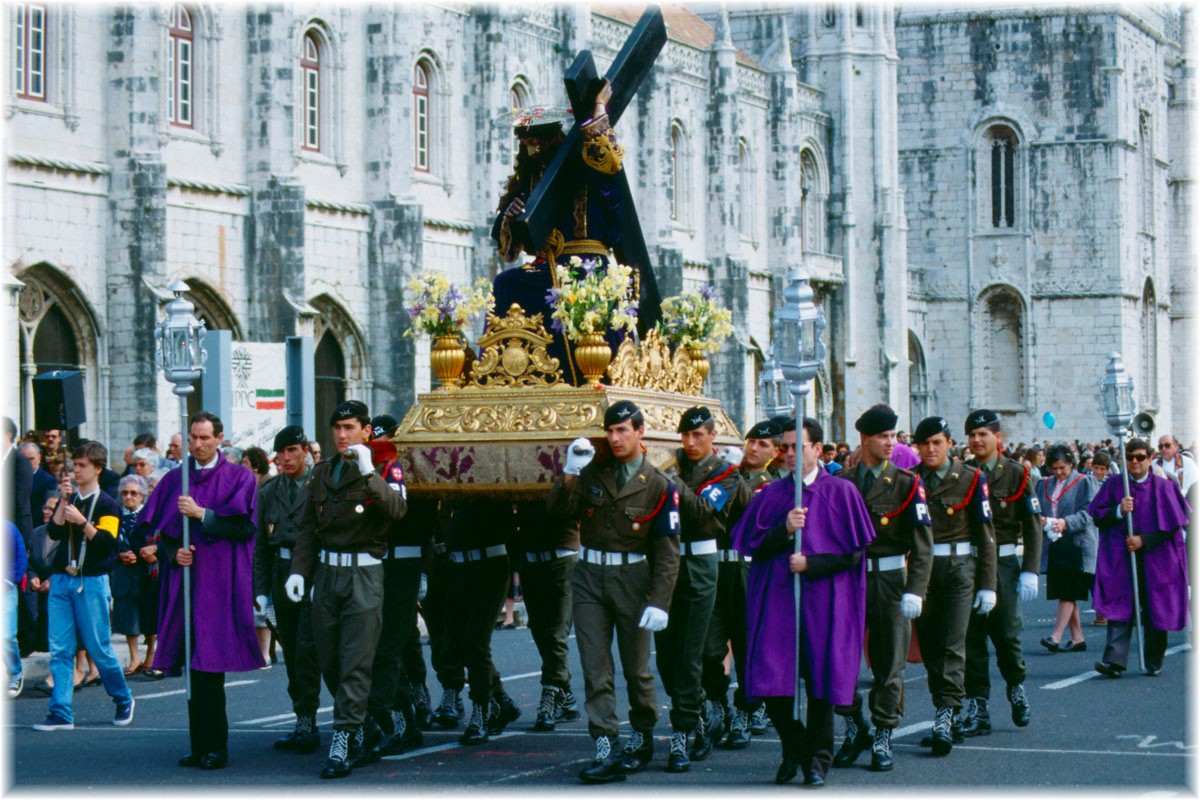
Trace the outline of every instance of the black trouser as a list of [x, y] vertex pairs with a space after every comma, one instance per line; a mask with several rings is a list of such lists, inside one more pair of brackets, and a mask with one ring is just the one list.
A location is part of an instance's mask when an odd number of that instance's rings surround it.
[[717, 557], [715, 553], [707, 555], [681, 555], [677, 579], [672, 597], [667, 629], [655, 634], [656, 663], [664, 688], [672, 702], [670, 717], [672, 728], [677, 731], [693, 731], [697, 726], [704, 698], [702, 683], [702, 660], [708, 628], [716, 597]]
[[321, 675], [317, 660], [311, 620], [311, 604], [307, 597], [298, 604], [288, 598], [284, 584], [290, 573], [290, 559], [281, 559], [276, 563], [275, 578], [272, 590], [274, 600], [278, 638], [283, 650], [286, 672], [288, 680], [287, 690], [297, 716], [315, 716], [319, 703]]
[[[1167, 631], [1152, 627], [1146, 600], [1146, 580], [1142, 553], [1138, 551], [1136, 561], [1138, 577], [1138, 607], [1141, 612], [1144, 660], [1146, 669], [1162, 669], [1167, 647]], [[1134, 625], [1132, 615], [1128, 621], [1116, 621], [1109, 619], [1106, 634], [1106, 644], [1102, 661], [1127, 669]]]
[[975, 588], [976, 559], [971, 554], [934, 556], [933, 564], [922, 614], [917, 618], [916, 625], [924, 664], [927, 671], [929, 689], [935, 707], [961, 708], [964, 694], [965, 642]]
[[793, 697], [773, 697], [765, 699], [766, 710], [780, 736], [783, 754], [797, 761], [806, 775], [812, 773], [823, 777], [827, 775], [832, 761], [834, 735], [832, 707], [824, 700], [815, 698], [807, 691], [811, 681], [805, 680], [807, 699], [807, 725], [801, 721], [793, 718]]
[[225, 682], [225, 673], [205, 672], [191, 669], [191, 698], [188, 702], [189, 732], [192, 754], [199, 756], [212, 753], [228, 756], [228, 723], [226, 711]]
[[[897, 727], [903, 711], [903, 675], [910, 643], [911, 622], [901, 614], [899, 606], [906, 580], [906, 571], [902, 569], [867, 572], [867, 654], [873, 678], [868, 701], [873, 725], [880, 728], [893, 729]], [[848, 716], [861, 711], [862, 695], [856, 690], [852, 705], [836, 707], [836, 714]]]
[[966, 654], [965, 687], [966, 696], [988, 698], [990, 694], [990, 678], [988, 644], [989, 638], [995, 648], [998, 667], [1007, 685], [1022, 684], [1027, 676], [1020, 637], [1023, 629], [1018, 590], [1021, 559], [1014, 555], [997, 558], [997, 604], [987, 616], [971, 613], [966, 636]]
[[452, 561], [449, 568], [450, 612], [448, 619], [455, 627], [447, 634], [460, 642], [470, 685], [469, 695], [472, 702], [486, 708], [500, 686], [499, 674], [492, 661], [491, 640], [499, 610], [504, 605], [510, 573], [507, 556], [500, 556], [456, 563]]
[[419, 626], [414, 618], [411, 632], [404, 645], [401, 655], [404, 670], [410, 685], [424, 685], [427, 678], [427, 670]]
[[579, 556], [571, 555], [544, 561], [524, 561], [520, 568], [529, 628], [542, 660], [541, 685], [568, 689], [570, 684], [570, 673], [568, 663], [568, 639], [572, 622], [572, 599], [571, 578]]
[[733, 702], [737, 708], [749, 712], [755, 710], [759, 704], [748, 704], [745, 695], [745, 666], [747, 639], [746, 622], [746, 585], [749, 567], [745, 561], [719, 562], [715, 605], [709, 623], [703, 658], [703, 687], [707, 698], [725, 705], [731, 678], [725, 671], [724, 662], [727, 652], [732, 649], [734, 669], [738, 683]]
[[452, 590], [450, 585], [449, 558], [446, 554], [435, 555], [428, 579], [427, 593], [422, 605], [430, 642], [432, 667], [442, 688], [460, 692], [465, 684], [465, 674], [461, 638], [458, 634], [459, 621], [453, 615], [451, 604]]
[[422, 562], [419, 557], [402, 559], [384, 558], [384, 579], [383, 620], [372, 669], [372, 681], [368, 704], [368, 713], [377, 718], [395, 709], [409, 716], [412, 708], [412, 697], [402, 658], [404, 650], [410, 640], [414, 626]]

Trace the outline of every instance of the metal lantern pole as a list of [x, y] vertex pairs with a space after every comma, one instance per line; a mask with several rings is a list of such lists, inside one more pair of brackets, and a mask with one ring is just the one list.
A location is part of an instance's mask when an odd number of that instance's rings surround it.
[[[792, 398], [797, 437], [796, 450], [797, 467], [793, 474], [795, 489], [794, 508], [803, 509], [803, 459], [800, 451], [806, 397], [811, 383], [824, 359], [825, 347], [821, 337], [825, 324], [823, 312], [814, 302], [814, 295], [803, 272], [797, 267], [789, 271], [784, 304], [777, 321], [778, 360]], [[799, 719], [802, 690], [802, 637], [801, 582], [799, 573], [793, 573], [793, 588], [796, 618], [796, 680], [794, 690], [793, 719]], [[797, 529], [794, 536], [794, 553], [801, 553], [802, 529]]]
[[[182, 296], [190, 288], [182, 280], [169, 287], [176, 297], [166, 304], [167, 317], [159, 323], [156, 333], [158, 365], [167, 381], [173, 384], [173, 392], [179, 399], [182, 437], [188, 437], [187, 397], [194, 392], [194, 383], [202, 377], [207, 354], [203, 347], [203, 338], [206, 332], [204, 324], [193, 316], [194, 306]], [[192, 613], [191, 569], [183, 567], [183, 580], [185, 640], [185, 685], [187, 700], [191, 700]], [[185, 451], [181, 468], [181, 496], [189, 496], [189, 462]], [[182, 515], [182, 546], [184, 550], [190, 550], [190, 528], [188, 515]]]
[[[1131, 496], [1125, 448], [1126, 433], [1131, 423], [1135, 407], [1132, 378], [1126, 372], [1119, 353], [1111, 351], [1105, 371], [1105, 376], [1100, 383], [1102, 409], [1110, 432], [1118, 438], [1123, 492], [1123, 497]], [[1140, 669], [1145, 670], [1144, 644], [1144, 634], [1139, 604], [1139, 584], [1135, 551], [1129, 550], [1133, 595], [1132, 611], [1137, 640], [1137, 648]], [[1127, 543], [1134, 535], [1133, 514], [1125, 514]]]

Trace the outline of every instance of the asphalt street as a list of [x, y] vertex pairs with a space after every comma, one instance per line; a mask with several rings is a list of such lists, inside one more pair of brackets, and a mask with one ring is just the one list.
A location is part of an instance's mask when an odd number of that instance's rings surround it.
[[[265, 786], [441, 792], [461, 789], [515, 791], [581, 787], [575, 773], [590, 760], [593, 747], [584, 721], [560, 724], [551, 734], [531, 731], [539, 692], [539, 659], [528, 629], [496, 631], [492, 647], [507, 688], [524, 713], [503, 735], [478, 748], [457, 745], [457, 731], [427, 731], [423, 747], [360, 769], [333, 786], [317, 777], [326, 756], [333, 702], [324, 690], [318, 719], [324, 735], [322, 749], [308, 756], [273, 751], [271, 742], [291, 729], [293, 722], [282, 661], [272, 669], [227, 676], [231, 760], [227, 769], [211, 772], [176, 767], [176, 760], [189, 750], [183, 679], [131, 680], [137, 704], [135, 722], [128, 728], [112, 727], [113, 705], [101, 687], [86, 688], [75, 695], [76, 730], [42, 733], [30, 728], [47, 713], [47, 699], [29, 688], [9, 706], [11, 777], [16, 788], [85, 787], [115, 791], [135, 787], [250, 789]], [[1164, 674], [1152, 679], [1132, 668], [1119, 680], [1104, 679], [1091, 669], [1103, 648], [1105, 629], [1091, 625], [1091, 611], [1084, 613], [1087, 652], [1050, 655], [1037, 642], [1050, 632], [1055, 603], [1041, 598], [1025, 607], [1024, 651], [1029, 674], [1026, 686], [1033, 714], [1031, 726], [1018, 730], [1011, 721], [1003, 684], [993, 662], [992, 736], [969, 739], [944, 759], [920, 749], [919, 740], [934, 718], [922, 665], [910, 664], [906, 672], [907, 711], [895, 739], [896, 768], [888, 774], [871, 773], [866, 752], [854, 767], [831, 771], [827, 790], [896, 791], [1029, 789], [1049, 791], [1103, 788], [1125, 792], [1152, 789], [1185, 791], [1195, 757], [1188, 724], [1189, 633], [1171, 633]], [[770, 787], [779, 758], [779, 740], [772, 728], [741, 752], [718, 750], [681, 776], [664, 772], [669, 732], [665, 695], [659, 686], [660, 715], [654, 761], [648, 769], [607, 790], [661, 791], [683, 786], [720, 790]], [[583, 681], [573, 644], [573, 688], [582, 709]], [[624, 686], [618, 674], [617, 692], [622, 716], [626, 712]], [[431, 672], [428, 683], [436, 704], [442, 692]], [[869, 677], [864, 665], [859, 684], [866, 688]]]

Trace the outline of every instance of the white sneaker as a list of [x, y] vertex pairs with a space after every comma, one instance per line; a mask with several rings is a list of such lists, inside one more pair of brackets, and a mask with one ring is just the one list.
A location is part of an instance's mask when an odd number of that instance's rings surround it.
[[9, 698], [15, 698], [19, 696], [23, 689], [24, 678], [23, 673], [18, 675], [11, 677], [9, 682], [7, 691]]

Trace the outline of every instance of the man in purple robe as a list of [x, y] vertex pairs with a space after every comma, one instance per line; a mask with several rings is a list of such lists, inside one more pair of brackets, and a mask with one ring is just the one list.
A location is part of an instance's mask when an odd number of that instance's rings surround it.
[[[833, 755], [833, 706], [852, 703], [862, 656], [866, 609], [866, 579], [863, 552], [876, 536], [863, 499], [851, 482], [838, 480], [819, 467], [823, 430], [815, 420], [804, 417], [800, 442], [800, 463], [804, 482], [803, 509], [794, 508], [797, 438], [795, 423], [783, 433], [787, 465], [792, 474], [767, 486], [757, 494], [731, 534], [735, 549], [753, 559], [748, 576], [746, 692], [751, 699], [763, 699], [782, 740], [783, 758], [774, 780], [786, 784], [801, 768], [806, 785], [823, 786]], [[808, 705], [807, 726], [792, 715], [796, 683], [796, 612], [793, 591], [793, 573], [801, 574], [801, 665]], [[801, 528], [801, 552], [794, 553], [793, 536]]]
[[[1106, 647], [1101, 661], [1095, 663], [1096, 671], [1110, 678], [1119, 678], [1127, 667], [1133, 622], [1133, 586], [1129, 553], [1135, 553], [1138, 585], [1138, 600], [1144, 625], [1144, 655], [1147, 676], [1161, 675], [1167, 643], [1167, 631], [1183, 630], [1188, 622], [1188, 566], [1183, 534], [1191, 511], [1176, 482], [1153, 474], [1150, 465], [1151, 450], [1147, 442], [1136, 438], [1125, 444], [1130, 486], [1126, 495], [1121, 479], [1107, 479], [1087, 509], [1100, 531], [1093, 604], [1097, 614], [1108, 618]], [[1129, 537], [1126, 516], [1133, 515], [1133, 535]]]
[[[250, 671], [265, 666], [253, 622], [252, 562], [257, 484], [251, 471], [220, 456], [224, 425], [216, 415], [202, 410], [191, 417], [189, 425], [189, 494], [182, 495], [181, 470], [172, 470], [163, 477], [142, 510], [137, 523], [142, 535], [160, 533], [158, 557], [165, 569], [161, 584], [161, 607], [154, 667], [177, 674], [185, 659], [183, 569], [191, 569], [193, 648], [190, 665], [192, 694], [188, 703], [191, 752], [180, 760], [178, 765], [212, 769], [224, 768], [228, 759], [228, 724], [225, 707], [224, 673]], [[182, 519], [190, 517], [190, 548], [182, 548]]]

